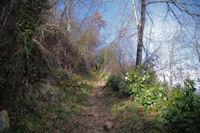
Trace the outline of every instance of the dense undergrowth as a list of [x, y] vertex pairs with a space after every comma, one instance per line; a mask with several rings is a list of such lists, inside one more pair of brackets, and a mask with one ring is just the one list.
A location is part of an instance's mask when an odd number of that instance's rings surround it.
[[86, 67], [85, 60], [80, 56], [80, 52], [77, 47], [72, 44], [69, 35], [70, 33], [63, 28], [64, 27], [58, 24], [49, 20], [53, 16], [50, 10], [54, 5], [47, 0], [39, 1], [41, 0], [24, 0], [26, 1], [18, 0], [20, 1], [12, 0], [1, 0], [0, 13], [1, 16], [0, 21], [1, 28], [0, 37], [0, 64], [2, 71], [0, 71], [0, 109], [4, 109], [9, 108], [12, 103], [24, 92], [25, 85], [30, 85], [36, 82], [40, 81], [40, 79], [48, 77], [53, 70], [58, 67], [65, 69], [74, 73], [88, 73], [88, 68]]
[[27, 92], [23, 92], [23, 100], [17, 101], [13, 104], [11, 110], [10, 109], [11, 115], [11, 128], [7, 132], [11, 133], [18, 132], [22, 133], [31, 132], [80, 132], [84, 127], [77, 121], [82, 117], [82, 113], [86, 104], [87, 97], [91, 88], [90, 80], [83, 80], [81, 75], [76, 76], [68, 75], [65, 71], [61, 70], [55, 70], [55, 72], [51, 74], [48, 79], [43, 79], [39, 82], [30, 86], [32, 88], [27, 88]]
[[[136, 70], [132, 70], [127, 73], [123, 79], [119, 76], [113, 76], [108, 79], [107, 87], [111, 87], [115, 91], [120, 91], [129, 95], [133, 99], [133, 103], [137, 103], [141, 104], [146, 111], [152, 111], [157, 119], [158, 119], [157, 123], [160, 123], [165, 131], [174, 132], [196, 132], [200, 131], [199, 119], [200, 115], [200, 97], [195, 94], [195, 90], [193, 81], [186, 80], [183, 87], [179, 86], [175, 87], [171, 90], [168, 89], [166, 84], [162, 84], [156, 80], [156, 77], [151, 69], [145, 69], [142, 67], [140, 67]], [[133, 128], [133, 126], [128, 128]]]

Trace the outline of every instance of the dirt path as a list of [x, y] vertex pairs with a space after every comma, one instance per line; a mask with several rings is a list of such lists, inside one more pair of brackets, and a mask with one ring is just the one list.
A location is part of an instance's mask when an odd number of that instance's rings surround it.
[[86, 117], [84, 119], [84, 124], [87, 129], [87, 133], [104, 133], [109, 132], [104, 129], [104, 125], [109, 121], [109, 112], [106, 108], [106, 106], [102, 98], [102, 96], [104, 92], [103, 87], [106, 84], [102, 81], [100, 81], [96, 80], [94, 87], [91, 91], [89, 96], [88, 99], [87, 103], [88, 103], [86, 111]]

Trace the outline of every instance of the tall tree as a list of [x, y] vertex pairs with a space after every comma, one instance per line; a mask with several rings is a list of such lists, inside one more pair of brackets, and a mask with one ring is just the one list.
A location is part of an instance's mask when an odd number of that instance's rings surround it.
[[[137, 26], [137, 53], [136, 62], [136, 66], [142, 64], [142, 55], [143, 41], [143, 37], [145, 25], [145, 17], [147, 13], [149, 17], [150, 17], [146, 9], [148, 5], [159, 3], [164, 4], [166, 4], [168, 10], [166, 11], [170, 11], [175, 18], [176, 20], [177, 18], [178, 23], [181, 24], [181, 21], [179, 17], [177, 16], [178, 12], [184, 13], [187, 15], [194, 17], [200, 17], [200, 13], [199, 12], [200, 6], [199, 2], [192, 0], [180, 2], [177, 0], [159, 0], [155, 1], [145, 0], [139, 0], [140, 8], [138, 13], [137, 7], [135, 1], [136, 0], [132, 0], [132, 4], [134, 13]], [[141, 15], [138, 15], [139, 14]]]
[[136, 20], [137, 28], [138, 32], [137, 41], [137, 52], [136, 65], [141, 65], [142, 59], [142, 55], [143, 39], [144, 27], [145, 23], [145, 19], [146, 5], [146, 0], [141, 0], [140, 6], [141, 4], [141, 9], [140, 16], [141, 14], [140, 21], [138, 19], [136, 7], [135, 2], [136, 1], [132, 0], [133, 8], [134, 8], [134, 12]]

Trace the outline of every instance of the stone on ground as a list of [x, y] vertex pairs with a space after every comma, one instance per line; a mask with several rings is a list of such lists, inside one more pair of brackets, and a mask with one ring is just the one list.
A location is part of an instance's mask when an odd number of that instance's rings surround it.
[[112, 129], [114, 125], [113, 126], [113, 122], [111, 122], [107, 121], [104, 126], [104, 129], [108, 131], [108, 130]]

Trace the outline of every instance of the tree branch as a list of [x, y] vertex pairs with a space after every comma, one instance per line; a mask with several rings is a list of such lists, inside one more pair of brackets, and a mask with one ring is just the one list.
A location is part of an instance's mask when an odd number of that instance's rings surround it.
[[175, 1], [169, 0], [162, 0], [158, 1], [151, 1], [146, 4], [148, 5], [158, 3], [175, 3]]
[[135, 0], [132, 0], [132, 4], [135, 16], [137, 26], [139, 27], [139, 24], [137, 12], [135, 4]]
[[153, 23], [154, 25], [153, 20], [147, 11], [148, 10], [145, 11], [147, 15], [151, 21], [152, 25]]
[[200, 17], [200, 14], [190, 12], [190, 11], [185, 8], [185, 9], [180, 8], [176, 3], [173, 3], [174, 6], [182, 12], [184, 12], [191, 16], [195, 16]]
[[181, 22], [180, 21], [172, 9], [168, 3], [167, 4], [168, 8], [172, 13], [177, 20], [180, 25], [181, 25]]
[[[181, 5], [188, 6], [195, 6], [200, 7], [200, 4], [196, 4], [183, 2], [179, 2], [176, 0], [162, 0], [158, 1], [151, 1], [146, 4], [148, 5], [158, 3], [163, 3], [172, 4], [178, 9], [182, 12], [184, 12], [191, 16], [195, 16], [200, 17], [200, 14], [195, 13], [191, 12], [186, 8], [183, 9], [180, 7]], [[179, 4], [180, 6], [178, 6]]]

